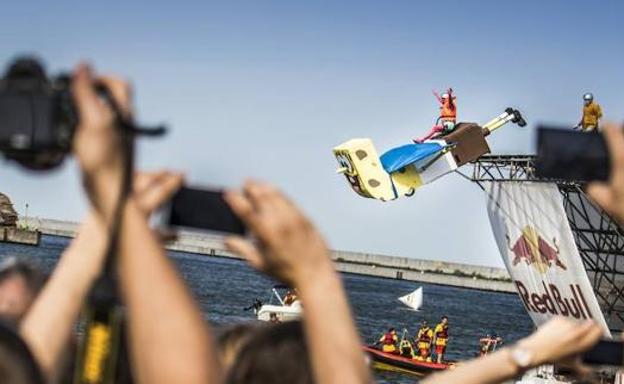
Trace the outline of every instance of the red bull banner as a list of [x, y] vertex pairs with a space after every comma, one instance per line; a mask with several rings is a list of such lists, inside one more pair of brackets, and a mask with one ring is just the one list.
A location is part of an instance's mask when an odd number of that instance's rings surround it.
[[492, 182], [486, 184], [488, 212], [494, 236], [503, 259], [519, 295], [527, 311], [536, 325], [541, 325], [553, 316], [563, 316], [580, 320], [592, 319], [602, 325], [607, 333], [608, 329], [580, 257], [564, 210], [562, 197], [556, 185], [548, 183], [510, 182]]

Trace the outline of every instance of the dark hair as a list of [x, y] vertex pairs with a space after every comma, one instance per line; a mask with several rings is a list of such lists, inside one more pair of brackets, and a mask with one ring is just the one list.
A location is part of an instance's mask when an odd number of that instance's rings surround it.
[[314, 380], [303, 329], [301, 321], [290, 321], [284, 323], [259, 327], [241, 349], [234, 363], [228, 373], [226, 383], [231, 384], [262, 384], [285, 383], [313, 384]]
[[395, 331], [395, 329], [396, 328], [392, 327], [388, 329], [388, 333], [389, 332]]
[[220, 359], [223, 366], [226, 371], [235, 363], [241, 350], [246, 344], [255, 332], [263, 326], [253, 323], [245, 323], [231, 326], [226, 328], [219, 333], [217, 337], [217, 341], [219, 348]]
[[8, 257], [0, 263], [0, 283], [13, 276], [19, 276], [23, 278], [31, 292], [36, 296], [42, 288], [46, 281], [46, 275], [43, 273], [36, 267], [26, 261], [20, 260], [15, 257]]
[[2, 383], [29, 384], [43, 384], [44, 382], [42, 374], [38, 365], [27, 345], [13, 329], [13, 328], [0, 322], [0, 376]]
[[448, 320], [448, 317], [445, 315], [441, 317], [441, 320], [445, 319]]

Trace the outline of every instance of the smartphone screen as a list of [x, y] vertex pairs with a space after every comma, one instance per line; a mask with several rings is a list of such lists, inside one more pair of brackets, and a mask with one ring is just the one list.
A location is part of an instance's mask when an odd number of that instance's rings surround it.
[[609, 155], [603, 135], [596, 133], [587, 133], [572, 131], [568, 129], [559, 129], [548, 127], [539, 127], [537, 138], [537, 148], [536, 173], [538, 177], [560, 180], [581, 182], [598, 181], [608, 180], [610, 169]]
[[218, 190], [205, 190], [187, 187], [183, 187], [175, 195], [167, 208], [168, 212], [165, 212], [166, 218], [166, 224], [171, 227], [181, 227], [216, 232], [245, 235], [246, 231], [245, 226], [240, 219], [236, 216], [227, 203], [223, 200], [223, 192]]
[[600, 340], [593, 348], [583, 354], [582, 361], [587, 364], [594, 365], [600, 365], [623, 366], [624, 360], [624, 345], [622, 341], [616, 340]]

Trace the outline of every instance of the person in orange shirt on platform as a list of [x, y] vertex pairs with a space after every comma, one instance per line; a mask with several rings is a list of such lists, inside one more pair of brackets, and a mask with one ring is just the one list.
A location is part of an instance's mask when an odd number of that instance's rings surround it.
[[586, 93], [583, 97], [584, 101], [583, 114], [581, 120], [575, 128], [580, 128], [584, 132], [592, 132], [598, 130], [599, 126], [599, 122], [603, 115], [602, 110], [599, 104], [594, 101], [594, 96], [590, 93]]

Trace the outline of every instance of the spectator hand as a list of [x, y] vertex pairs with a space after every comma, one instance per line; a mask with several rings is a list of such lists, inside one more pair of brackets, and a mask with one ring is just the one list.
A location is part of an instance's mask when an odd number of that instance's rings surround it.
[[74, 137], [74, 152], [81, 170], [89, 197], [96, 210], [108, 220], [111, 216], [121, 189], [123, 170], [123, 155], [120, 150], [121, 140], [116, 128], [116, 116], [112, 109], [97, 93], [95, 89], [96, 82], [107, 87], [112, 97], [126, 118], [130, 119], [131, 113], [130, 88], [127, 83], [118, 79], [107, 77], [94, 78], [90, 68], [82, 63], [75, 71], [72, 86], [72, 91], [78, 111], [80, 121]]
[[158, 172], [137, 172], [135, 175], [133, 191], [137, 203], [141, 211], [148, 217], [157, 209], [172, 197], [181, 187], [184, 179], [182, 174], [168, 171], [160, 171]]
[[248, 260], [252, 266], [294, 286], [299, 286], [303, 280], [319, 271], [324, 271], [327, 266], [331, 267], [331, 263], [325, 242], [310, 222], [284, 195], [274, 188], [266, 184], [255, 182], [247, 182], [243, 188], [243, 192], [226, 192], [225, 199], [233, 210], [243, 221], [257, 238], [258, 244], [254, 244], [248, 240], [240, 237], [229, 237], [226, 241], [226, 245], [230, 251], [240, 254]]
[[582, 366], [578, 360], [579, 354], [588, 350], [595, 345], [603, 334], [602, 328], [592, 321], [588, 321], [581, 323], [575, 322], [562, 317], [558, 317], [551, 320], [540, 328], [530, 336], [522, 340], [518, 343], [519, 347], [526, 349], [533, 354], [531, 365], [536, 366], [542, 365], [548, 363], [556, 363], [570, 365], [579, 373], [586, 373], [588, 369]]
[[588, 187], [587, 191], [591, 198], [622, 225], [624, 225], [624, 134], [621, 127], [614, 124], [607, 124], [604, 129], [604, 134], [610, 153], [611, 173], [609, 181], [605, 183], [597, 182], [591, 183]]

